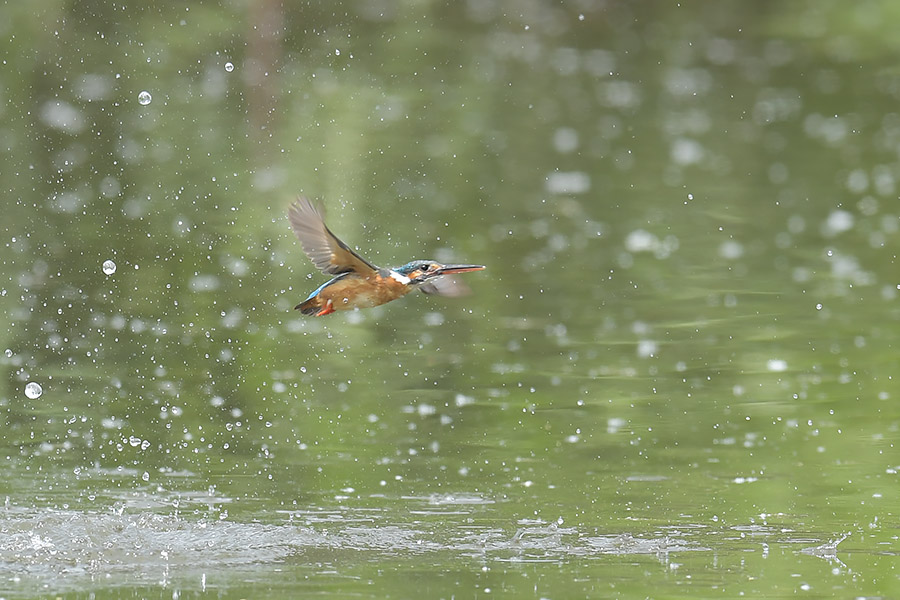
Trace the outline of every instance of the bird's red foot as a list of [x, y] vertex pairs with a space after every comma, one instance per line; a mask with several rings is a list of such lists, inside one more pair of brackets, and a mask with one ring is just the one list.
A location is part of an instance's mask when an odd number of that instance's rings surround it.
[[322, 308], [314, 316], [323, 316], [335, 312], [332, 301], [328, 300]]

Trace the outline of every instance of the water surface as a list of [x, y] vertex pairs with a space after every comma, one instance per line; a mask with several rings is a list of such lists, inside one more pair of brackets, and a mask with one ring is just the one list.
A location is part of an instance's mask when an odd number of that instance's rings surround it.
[[[898, 594], [898, 324], [900, 317], [897, 79], [894, 12], [888, 2], [694, 5], [593, 2], [527, 4], [484, 2], [281, 7], [270, 4], [5, 7], [1, 180], [8, 212], [0, 228], [2, 466], [0, 470], [0, 595], [13, 598], [62, 593], [98, 597], [247, 596], [420, 597], [890, 597]], [[286, 207], [301, 192], [324, 204], [331, 229], [375, 264], [396, 266], [415, 258], [486, 264], [488, 270], [463, 276], [475, 293], [457, 300], [416, 294], [378, 308], [308, 319], [291, 309], [326, 279], [307, 260], [287, 226]]]

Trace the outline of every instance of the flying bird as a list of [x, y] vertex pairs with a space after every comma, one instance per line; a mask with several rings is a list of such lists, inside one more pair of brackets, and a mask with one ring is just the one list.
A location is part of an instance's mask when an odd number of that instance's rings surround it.
[[289, 207], [288, 215], [291, 226], [303, 249], [314, 265], [324, 273], [334, 277], [316, 289], [302, 302], [294, 308], [306, 315], [323, 316], [337, 311], [373, 307], [395, 300], [417, 289], [424, 293], [454, 297], [467, 293], [468, 288], [451, 275], [460, 273], [483, 270], [484, 265], [456, 264], [445, 265], [432, 260], [414, 260], [395, 268], [377, 267], [363, 258], [334, 235], [324, 222], [321, 212], [306, 198], [301, 197]]

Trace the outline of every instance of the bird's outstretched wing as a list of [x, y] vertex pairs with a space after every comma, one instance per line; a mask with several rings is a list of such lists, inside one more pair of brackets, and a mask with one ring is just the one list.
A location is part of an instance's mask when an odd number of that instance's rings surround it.
[[335, 275], [351, 272], [366, 276], [378, 271], [376, 267], [361, 257], [333, 234], [325, 224], [321, 214], [307, 198], [301, 197], [290, 206], [288, 213], [290, 224], [304, 251], [315, 266], [326, 274]]

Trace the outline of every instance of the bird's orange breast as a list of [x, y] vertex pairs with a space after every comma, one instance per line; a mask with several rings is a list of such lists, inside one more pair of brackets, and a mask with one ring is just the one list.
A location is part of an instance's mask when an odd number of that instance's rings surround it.
[[318, 296], [323, 304], [330, 301], [334, 310], [345, 310], [378, 306], [401, 297], [410, 292], [412, 287], [404, 284], [391, 277], [384, 277], [376, 274], [370, 277], [346, 277], [323, 288]]

